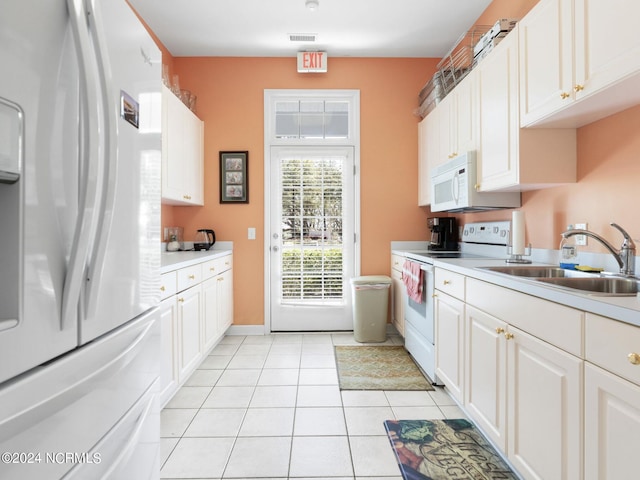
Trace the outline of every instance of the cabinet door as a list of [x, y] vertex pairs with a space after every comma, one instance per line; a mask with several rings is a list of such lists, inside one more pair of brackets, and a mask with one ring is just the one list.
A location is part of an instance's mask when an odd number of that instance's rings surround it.
[[[576, 98], [590, 95], [630, 75], [640, 71], [640, 36], [638, 32], [640, 13], [640, 3], [623, 0], [609, 0], [605, 2], [598, 0], [574, 0], [575, 7], [576, 63], [576, 74], [575, 81], [577, 89]], [[637, 97], [637, 83], [635, 83], [633, 89]]]
[[453, 148], [455, 156], [477, 149], [477, 136], [478, 122], [477, 115], [478, 111], [476, 86], [475, 77], [475, 71], [471, 71], [453, 91], [455, 97], [454, 108], [454, 117], [455, 143]]
[[216, 278], [218, 293], [218, 325], [217, 327], [218, 335], [224, 335], [229, 326], [233, 323], [233, 271], [230, 269], [219, 275]]
[[520, 118], [521, 126], [526, 126], [564, 107], [574, 100], [573, 62], [573, 23], [572, 0], [541, 0], [519, 23], [520, 109]]
[[184, 188], [184, 164], [177, 159], [182, 158], [183, 152], [184, 123], [182, 120], [177, 103], [180, 100], [169, 90], [163, 86], [162, 94], [163, 110], [163, 125], [162, 138], [163, 142], [162, 163], [162, 196], [164, 201], [172, 201], [183, 202], [185, 193]]
[[184, 188], [189, 197], [189, 203], [196, 205], [204, 205], [203, 188], [203, 179], [204, 175], [203, 164], [203, 122], [186, 108], [183, 112], [184, 131], [183, 148], [183, 155], [185, 159]]
[[480, 191], [488, 191], [517, 185], [519, 180], [518, 161], [519, 136], [518, 85], [518, 25], [478, 66], [476, 76], [478, 84], [479, 125], [478, 182]]
[[507, 418], [507, 391], [506, 387], [507, 371], [507, 341], [504, 336], [507, 329], [506, 323], [482, 311], [467, 305], [466, 310], [466, 354], [466, 372], [465, 405], [470, 416], [475, 420], [494, 443], [502, 450], [506, 452]]
[[173, 296], [162, 301], [160, 305], [161, 345], [160, 372], [160, 402], [162, 406], [168, 401], [177, 387], [178, 376], [177, 371], [178, 350], [177, 337], [177, 298]]
[[507, 416], [509, 420], [507, 436], [508, 440], [507, 457], [525, 479], [583, 479], [582, 456], [583, 422], [582, 400], [583, 384], [583, 361], [520, 330], [509, 326], [509, 331], [513, 336], [507, 343], [507, 371], [508, 393]]
[[181, 292], [177, 295], [178, 305], [178, 338], [179, 342], [178, 369], [178, 375], [179, 383], [183, 383], [189, 375], [196, 367], [201, 355], [200, 342], [200, 330], [202, 303], [202, 294], [201, 286], [198, 285]]
[[162, 170], [162, 201], [168, 204], [203, 205], [203, 123], [167, 88], [163, 86], [163, 135]]
[[218, 285], [217, 278], [220, 276], [215, 276], [202, 283], [203, 306], [202, 315], [202, 351], [207, 352], [215, 343], [219, 336], [218, 323], [219, 302], [218, 295]]
[[435, 326], [436, 374], [447, 387], [451, 395], [459, 401], [463, 403], [464, 361], [464, 341], [465, 337], [464, 320], [465, 306], [463, 302], [447, 295], [440, 291], [436, 291], [434, 306], [435, 312]]
[[640, 387], [590, 364], [585, 363], [585, 480], [616, 479], [629, 479], [638, 477], [637, 447], [640, 443]]
[[433, 153], [432, 139], [437, 133], [437, 125], [434, 120], [435, 109], [418, 124], [418, 206], [425, 206], [430, 204], [430, 170], [429, 166], [430, 162], [430, 157]]

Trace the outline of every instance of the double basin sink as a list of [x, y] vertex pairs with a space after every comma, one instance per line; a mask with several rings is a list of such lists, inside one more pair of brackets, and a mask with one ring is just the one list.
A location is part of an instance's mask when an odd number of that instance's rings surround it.
[[640, 290], [640, 279], [635, 277], [626, 277], [609, 274], [601, 274], [584, 272], [576, 270], [571, 270], [550, 266], [530, 266], [513, 266], [481, 267], [481, 269], [502, 274], [519, 277], [574, 291], [601, 296], [635, 296]]

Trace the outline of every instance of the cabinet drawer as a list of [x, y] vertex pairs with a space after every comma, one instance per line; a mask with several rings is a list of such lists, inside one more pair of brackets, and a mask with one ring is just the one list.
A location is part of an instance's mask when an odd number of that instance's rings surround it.
[[398, 271], [402, 272], [403, 265], [405, 260], [405, 257], [396, 254], [392, 254], [391, 257], [391, 268]]
[[232, 268], [232, 255], [227, 255], [227, 256], [216, 258], [208, 261], [202, 264], [202, 272], [203, 280], [210, 278]]
[[452, 296], [461, 300], [465, 300], [465, 277], [466, 276], [443, 269], [438, 268], [435, 271], [435, 288]]
[[202, 281], [201, 264], [189, 267], [183, 268], [177, 271], [177, 281], [178, 291], [182, 291], [188, 288], [201, 282]]
[[587, 312], [586, 316], [585, 339], [585, 356], [586, 360], [640, 385], [640, 364], [631, 363], [640, 361], [640, 327], [631, 325]]
[[163, 300], [173, 295], [177, 292], [177, 272], [173, 271], [161, 275], [161, 284], [160, 288], [161, 292], [161, 299]]
[[467, 278], [466, 299], [467, 303], [564, 350], [576, 356], [583, 357], [582, 341], [584, 312], [552, 302], [472, 278]]

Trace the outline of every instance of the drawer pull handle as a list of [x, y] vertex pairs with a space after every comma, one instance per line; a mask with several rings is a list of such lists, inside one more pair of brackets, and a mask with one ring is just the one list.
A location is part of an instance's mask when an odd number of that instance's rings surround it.
[[164, 285], [160, 287], [160, 289], [163, 293], [166, 289]]
[[217, 280], [218, 282], [223, 281], [224, 281], [224, 279], [222, 276], [221, 278], [217, 278]]
[[574, 91], [577, 92], [579, 92], [583, 90], [584, 90], [584, 86], [579, 84], [578, 84], [574, 87]]
[[191, 274], [193, 275], [189, 275], [188, 277], [189, 279], [193, 280], [195, 279], [195, 275]]
[[562, 99], [566, 99], [570, 97], [570, 94], [566, 92], [563, 92], [560, 94], [561, 98]]
[[210, 269], [209, 269], [212, 273], [213, 271], [214, 273], [215, 269], [214, 267], [210, 267]]
[[507, 340], [513, 339], [514, 338], [514, 334], [508, 332], [504, 334], [504, 335]]
[[451, 281], [449, 280], [444, 280], [443, 283], [443, 285], [447, 285], [451, 284]]
[[495, 331], [497, 334], [501, 334], [505, 332], [505, 330], [503, 328], [499, 327], [498, 326], [495, 330]]
[[438, 296], [438, 295], [434, 293], [433, 295], [432, 293], [432, 298], [437, 298]]
[[630, 353], [627, 358], [628, 358], [629, 362], [634, 365], [640, 365], [640, 354], [636, 353]]
[[225, 265], [227, 265], [227, 266], [231, 263], [229, 261], [225, 261]]
[[179, 299], [178, 297], [178, 302], [184, 303], [182, 302], [184, 302], [184, 298], [180, 297]]

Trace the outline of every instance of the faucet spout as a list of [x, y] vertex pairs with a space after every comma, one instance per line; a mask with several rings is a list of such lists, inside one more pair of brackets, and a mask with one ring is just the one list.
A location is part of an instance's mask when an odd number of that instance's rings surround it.
[[582, 229], [572, 229], [561, 233], [562, 237], [567, 238], [576, 235], [584, 235], [596, 240], [606, 247], [616, 260], [620, 268], [620, 273], [630, 276], [633, 276], [635, 272], [635, 254], [636, 248], [635, 244], [627, 232], [615, 222], [610, 224], [624, 235], [624, 240], [620, 251], [616, 250], [609, 242], [599, 235], [590, 231]]

